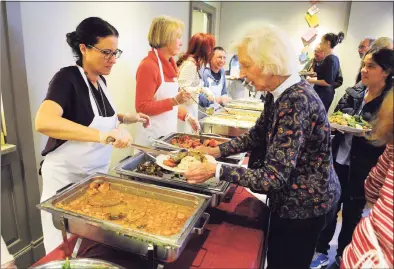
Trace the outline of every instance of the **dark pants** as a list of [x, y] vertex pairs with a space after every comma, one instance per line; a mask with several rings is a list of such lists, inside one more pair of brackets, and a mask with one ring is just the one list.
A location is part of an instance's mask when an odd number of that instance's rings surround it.
[[281, 218], [275, 213], [271, 213], [270, 225], [270, 229], [268, 237], [268, 252], [267, 257], [268, 269], [283, 269], [288, 268], [305, 269], [309, 269], [310, 264], [314, 254], [317, 240], [321, 232], [324, 228], [326, 224], [330, 223], [336, 211], [336, 207], [325, 215], [312, 219], [308, 219], [304, 220], [300, 219], [287, 219]]
[[[334, 167], [340, 181], [342, 190], [341, 198], [338, 205], [337, 214], [340, 210], [342, 204], [342, 225], [340, 233], [338, 238], [338, 242], [337, 255], [341, 257], [345, 248], [351, 241], [353, 233], [362, 216], [362, 213], [366, 203], [365, 199], [354, 199], [349, 193], [351, 186], [348, 175], [349, 173], [349, 166], [341, 165], [334, 161]], [[336, 227], [337, 221], [337, 216], [335, 216], [330, 224], [328, 224], [321, 234], [317, 244], [316, 251], [327, 255], [329, 248], [329, 243], [332, 239], [334, 235]]]

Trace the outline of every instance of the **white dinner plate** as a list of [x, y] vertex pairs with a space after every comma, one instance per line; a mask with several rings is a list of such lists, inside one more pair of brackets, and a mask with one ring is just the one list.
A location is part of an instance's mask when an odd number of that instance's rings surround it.
[[[156, 163], [161, 167], [169, 171], [170, 171], [178, 173], [184, 173], [187, 171], [176, 167], [170, 167], [166, 165], [164, 165], [164, 161], [168, 160], [169, 159], [169, 155], [160, 155], [156, 157]], [[211, 163], [215, 164], [217, 163], [214, 157], [213, 157], [209, 155], [205, 155], [205, 156], [210, 164]]]
[[330, 123], [331, 127], [343, 132], [353, 134], [360, 134], [364, 132], [368, 132], [372, 130], [369, 129], [365, 130], [366, 129], [359, 129], [347, 126], [342, 125], [335, 123]]

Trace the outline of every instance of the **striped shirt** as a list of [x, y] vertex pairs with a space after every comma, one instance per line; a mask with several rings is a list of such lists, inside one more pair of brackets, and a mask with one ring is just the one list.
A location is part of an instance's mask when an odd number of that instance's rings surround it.
[[387, 145], [386, 149], [379, 159], [378, 163], [370, 172], [365, 183], [365, 191], [367, 202], [373, 205], [369, 216], [363, 218], [357, 226], [353, 234], [352, 241], [346, 248], [343, 255], [343, 260], [341, 268], [363, 268], [367, 266], [370, 268], [379, 268], [383, 267], [393, 268], [393, 247], [394, 235], [393, 212], [394, 208], [393, 203], [393, 193], [394, 189], [393, 180], [393, 167], [394, 163], [393, 159], [394, 145]]

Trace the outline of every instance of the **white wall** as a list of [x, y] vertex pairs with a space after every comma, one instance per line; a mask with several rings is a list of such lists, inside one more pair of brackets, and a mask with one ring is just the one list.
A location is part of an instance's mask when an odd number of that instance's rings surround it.
[[[318, 36], [311, 46], [314, 47], [320, 40], [321, 35], [327, 32], [332, 32], [337, 33], [342, 30], [345, 34], [345, 38], [342, 44], [337, 46], [334, 53], [339, 57], [344, 78], [343, 86], [337, 89], [330, 113], [342, 96], [346, 88], [353, 85], [360, 63], [360, 59], [358, 55], [357, 48], [359, 43], [365, 36], [378, 37], [384, 36], [393, 37], [393, 2], [319, 2], [317, 5], [320, 10], [318, 14], [320, 23], [318, 28]], [[304, 18], [307, 9], [311, 6], [311, 2], [223, 2], [221, 12], [220, 35], [220, 44], [226, 48], [229, 49], [239, 33], [245, 26], [255, 21], [262, 21], [276, 25], [287, 31], [297, 52], [301, 51], [303, 47], [301, 36], [309, 28]], [[233, 55], [229, 52], [228, 59]]]
[[[220, 44], [226, 48], [227, 50], [231, 48], [232, 43], [246, 26], [256, 21], [269, 23], [280, 27], [287, 32], [290, 37], [294, 47], [299, 54], [303, 48], [301, 37], [309, 28], [304, 16], [311, 5], [311, 2], [222, 2], [220, 30]], [[321, 35], [327, 32], [332, 32], [337, 33], [340, 31], [346, 31], [347, 26], [350, 3], [346, 2], [326, 2], [317, 4], [321, 12], [318, 15], [320, 23], [318, 29], [318, 36], [312, 44], [312, 46], [320, 41]], [[341, 55], [343, 49], [340, 45], [336, 51], [336, 54]], [[229, 52], [228, 59], [232, 56]]]
[[341, 58], [341, 67], [343, 72], [344, 80], [343, 86], [336, 93], [332, 108], [335, 106], [344, 93], [344, 90], [348, 87], [354, 85], [355, 79], [361, 63], [357, 49], [360, 42], [363, 38], [368, 36], [376, 38], [384, 36], [393, 38], [393, 2], [352, 2], [347, 33], [343, 48], [346, 53], [344, 57]]
[[[49, 82], [54, 74], [62, 67], [74, 64], [71, 50], [66, 42], [66, 33], [73, 31], [82, 20], [90, 16], [98, 16], [108, 21], [117, 28], [120, 34], [119, 46], [124, 52], [122, 56], [118, 61], [107, 81], [117, 109], [123, 112], [135, 112], [135, 74], [140, 61], [147, 55], [149, 48], [147, 37], [150, 24], [154, 17], [163, 14], [177, 17], [185, 23], [184, 42], [184, 48], [186, 48], [189, 29], [189, 2], [88, 2], [84, 3], [70, 2], [41, 2], [21, 2], [21, 8], [27, 76], [32, 119], [33, 123], [35, 114], [46, 94]], [[33, 131], [37, 164], [42, 158], [40, 152], [44, 148], [47, 138]], [[131, 150], [115, 150], [111, 161], [114, 163], [130, 154]], [[131, 126], [129, 129], [134, 136], [135, 129]]]

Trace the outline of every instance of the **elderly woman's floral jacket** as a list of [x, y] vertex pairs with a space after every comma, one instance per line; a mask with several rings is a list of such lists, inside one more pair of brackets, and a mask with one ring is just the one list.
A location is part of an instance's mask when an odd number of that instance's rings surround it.
[[257, 121], [255, 126], [247, 133], [219, 146], [222, 156], [227, 156], [240, 152], [251, 151], [251, 156], [249, 162], [249, 168], [238, 167], [222, 165], [220, 169], [220, 179], [247, 187], [256, 192], [268, 194], [271, 210], [277, 213], [280, 217], [294, 219], [304, 219], [313, 218], [323, 215], [336, 206], [340, 196], [340, 185], [332, 164], [330, 131], [330, 127], [325, 109], [320, 99], [310, 85], [303, 80], [284, 91], [280, 97], [274, 102], [272, 94], [268, 93], [265, 105], [265, 110]]

